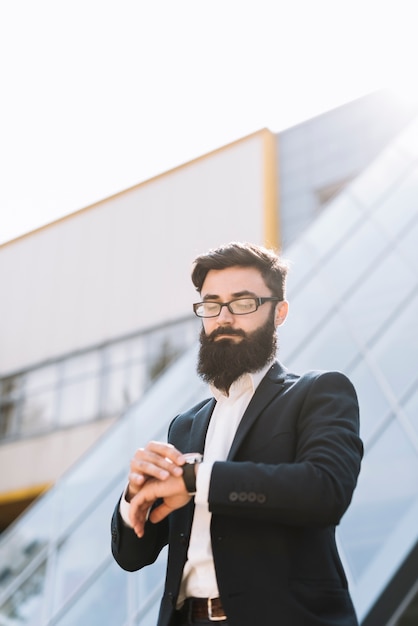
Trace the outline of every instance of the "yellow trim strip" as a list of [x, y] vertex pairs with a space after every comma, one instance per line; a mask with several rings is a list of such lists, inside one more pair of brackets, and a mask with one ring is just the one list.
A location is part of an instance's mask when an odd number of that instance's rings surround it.
[[281, 237], [279, 213], [279, 192], [278, 165], [276, 144], [277, 138], [270, 130], [264, 128], [263, 133], [263, 163], [264, 185], [264, 242], [265, 246], [279, 251], [281, 247]]
[[40, 495], [51, 487], [53, 483], [46, 483], [26, 488], [19, 489], [8, 492], [0, 493], [0, 506], [2, 505], [20, 501], [33, 499]]

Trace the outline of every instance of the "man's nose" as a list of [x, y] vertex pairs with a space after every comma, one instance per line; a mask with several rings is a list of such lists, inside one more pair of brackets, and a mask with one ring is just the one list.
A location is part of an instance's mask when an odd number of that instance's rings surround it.
[[226, 322], [227, 323], [232, 323], [234, 319], [234, 315], [230, 312], [227, 306], [223, 306], [217, 318], [220, 324], [221, 323], [222, 324]]

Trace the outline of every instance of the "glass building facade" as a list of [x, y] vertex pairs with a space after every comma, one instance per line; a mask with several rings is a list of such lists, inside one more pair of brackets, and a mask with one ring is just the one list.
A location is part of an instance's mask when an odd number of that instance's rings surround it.
[[[361, 626], [404, 626], [405, 609], [417, 591], [418, 544], [418, 333], [418, 129], [418, 120], [401, 133], [362, 174], [324, 208], [321, 214], [284, 253], [291, 263], [288, 292], [290, 314], [279, 334], [279, 358], [294, 372], [309, 369], [339, 369], [348, 374], [358, 391], [365, 455], [359, 481], [351, 506], [338, 529], [338, 542]], [[69, 626], [75, 624], [133, 626], [155, 626], [165, 569], [165, 554], [152, 566], [131, 575], [121, 570], [110, 556], [110, 516], [124, 484], [132, 449], [152, 439], [164, 438], [171, 417], [208, 393], [195, 374], [196, 349], [194, 345], [151, 386], [145, 394], [57, 484], [2, 535], [0, 543], [0, 624], [11, 626]]]

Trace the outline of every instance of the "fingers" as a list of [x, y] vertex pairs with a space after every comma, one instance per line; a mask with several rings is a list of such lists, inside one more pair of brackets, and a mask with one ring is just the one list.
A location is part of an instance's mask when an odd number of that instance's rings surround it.
[[141, 487], [147, 478], [151, 477], [160, 480], [166, 480], [170, 475], [178, 477], [182, 475], [182, 471], [180, 467], [184, 462], [182, 454], [171, 444], [160, 442], [150, 441], [145, 448], [141, 448], [137, 450], [131, 462], [129, 481], [134, 486]]

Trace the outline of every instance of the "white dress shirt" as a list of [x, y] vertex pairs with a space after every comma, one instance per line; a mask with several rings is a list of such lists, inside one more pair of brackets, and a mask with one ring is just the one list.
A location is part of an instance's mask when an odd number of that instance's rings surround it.
[[[231, 385], [228, 396], [216, 388], [211, 387], [212, 392], [217, 401], [209, 425], [205, 442], [203, 461], [199, 466], [196, 482], [195, 509], [188, 551], [188, 558], [185, 564], [177, 606], [181, 606], [185, 598], [190, 597], [214, 598], [219, 596], [213, 560], [210, 533], [211, 514], [208, 507], [208, 497], [212, 466], [215, 461], [225, 461], [241, 419], [257, 387], [272, 364], [268, 363], [263, 369], [255, 373], [246, 373]], [[126, 525], [131, 526], [129, 518], [129, 504], [123, 496], [120, 505], [120, 513]]]
[[232, 384], [227, 396], [214, 387], [210, 387], [217, 401], [209, 425], [206, 437], [203, 462], [199, 466], [196, 482], [195, 509], [188, 552], [188, 559], [185, 565], [177, 606], [180, 606], [186, 597], [196, 597], [213, 598], [219, 596], [213, 560], [210, 533], [211, 514], [208, 507], [208, 495], [212, 466], [215, 461], [225, 461], [227, 457], [240, 421], [258, 385], [270, 367], [270, 363], [258, 372], [253, 374], [245, 374]]

